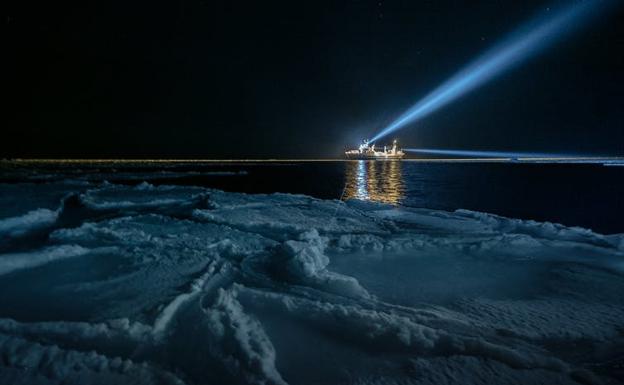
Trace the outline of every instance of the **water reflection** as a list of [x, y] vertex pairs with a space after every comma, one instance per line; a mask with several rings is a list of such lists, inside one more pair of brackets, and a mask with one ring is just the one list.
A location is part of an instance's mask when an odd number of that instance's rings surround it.
[[400, 203], [404, 196], [404, 185], [401, 162], [388, 160], [386, 161], [373, 161], [357, 160], [359, 161], [346, 162], [346, 178], [344, 195], [344, 199], [357, 199], [396, 204]]

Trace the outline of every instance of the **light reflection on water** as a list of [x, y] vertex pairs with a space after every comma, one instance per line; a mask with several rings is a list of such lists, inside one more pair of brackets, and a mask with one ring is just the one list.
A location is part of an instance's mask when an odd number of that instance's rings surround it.
[[401, 161], [385, 160], [387, 161], [359, 160], [346, 163], [344, 199], [356, 199], [395, 204], [401, 203], [405, 194], [405, 187], [403, 177]]

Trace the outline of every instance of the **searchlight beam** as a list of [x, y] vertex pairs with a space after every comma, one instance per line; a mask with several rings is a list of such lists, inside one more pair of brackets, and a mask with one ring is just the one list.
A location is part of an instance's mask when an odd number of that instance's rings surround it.
[[576, 154], [563, 154], [543, 153], [521, 152], [482, 151], [461, 150], [439, 149], [431, 149], [421, 148], [417, 149], [413, 148], [406, 148], [402, 151], [413, 153], [432, 155], [438, 155], [451, 156], [475, 158], [559, 158], [582, 157], [582, 155]]
[[469, 64], [423, 98], [372, 138], [369, 142], [373, 143], [394, 132], [425, 117], [489, 81], [525, 60], [535, 55], [588, 19], [597, 5], [607, 3], [607, 1], [588, 0], [576, 2], [556, 11], [549, 10], [544, 14], [538, 17], [524, 27], [516, 31], [473, 62]]

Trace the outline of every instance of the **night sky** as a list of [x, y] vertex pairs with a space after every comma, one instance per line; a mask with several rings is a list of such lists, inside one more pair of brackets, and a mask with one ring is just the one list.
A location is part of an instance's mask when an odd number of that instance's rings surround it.
[[[8, 6], [3, 28], [6, 39], [3, 47], [5, 108], [0, 157], [172, 157], [231, 158], [334, 157], [363, 138], [372, 136], [425, 94], [538, 12], [544, 12], [553, 2], [517, 1], [486, 1], [469, 5], [456, 1], [357, 1], [261, 2], [205, 1], [159, 2], [111, 0], [76, 4], [17, 2]], [[581, 153], [624, 156], [624, 6], [605, 11], [597, 21], [590, 23], [529, 61], [394, 136], [405, 146], [414, 147]]]

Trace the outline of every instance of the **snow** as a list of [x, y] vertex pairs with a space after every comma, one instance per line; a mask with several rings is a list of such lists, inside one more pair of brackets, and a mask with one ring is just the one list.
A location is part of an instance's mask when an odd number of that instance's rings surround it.
[[58, 212], [43, 208], [31, 211], [19, 216], [0, 219], [0, 236], [3, 238], [12, 238], [21, 236], [30, 231], [51, 226], [57, 220]]
[[76, 245], [61, 245], [57, 246], [47, 247], [43, 249], [30, 252], [21, 253], [3, 254], [0, 260], [0, 275], [11, 273], [23, 269], [31, 269], [54, 261], [82, 256], [91, 252], [95, 253], [110, 250], [109, 248], [101, 248], [92, 250]]
[[6, 187], [7, 194], [25, 197], [18, 207], [5, 195], [0, 202], [0, 384], [170, 383], [175, 384], [479, 384], [502, 383], [529, 384], [616, 384], [624, 382], [624, 269], [624, 234], [604, 235], [582, 228], [508, 218], [464, 210], [449, 212], [356, 201], [319, 200], [307, 196], [283, 194], [249, 195], [194, 187], [69, 183], [61, 181], [37, 185], [15, 184]]

